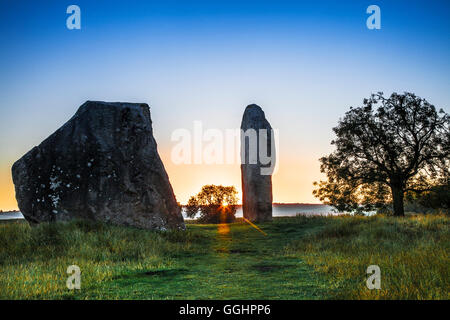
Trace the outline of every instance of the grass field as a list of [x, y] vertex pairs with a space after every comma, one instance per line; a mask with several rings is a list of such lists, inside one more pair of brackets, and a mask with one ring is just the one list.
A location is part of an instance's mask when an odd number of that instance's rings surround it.
[[[155, 232], [82, 221], [53, 224], [44, 224], [31, 228], [24, 222], [0, 223], [0, 299], [449, 299], [449, 271], [450, 222], [447, 216], [420, 215], [400, 219], [380, 216], [370, 217], [310, 217], [275, 218], [274, 222], [258, 225], [267, 235], [263, 234], [244, 222], [220, 225], [187, 224], [187, 231]], [[369, 290], [366, 286], [366, 267], [372, 263], [381, 267], [381, 290]], [[81, 269], [81, 290], [67, 290], [66, 285], [68, 265], [78, 265]]]

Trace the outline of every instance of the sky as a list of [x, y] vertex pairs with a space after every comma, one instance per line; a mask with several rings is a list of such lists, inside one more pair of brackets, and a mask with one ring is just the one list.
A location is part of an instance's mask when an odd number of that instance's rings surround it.
[[[10, 169], [14, 162], [66, 122], [86, 100], [144, 102], [150, 104], [155, 139], [178, 201], [184, 203], [205, 184], [233, 185], [241, 191], [240, 164], [175, 164], [171, 157], [171, 151], [177, 143], [171, 140], [172, 132], [181, 128], [193, 131], [194, 121], [201, 121], [203, 127], [222, 130], [239, 128], [244, 109], [249, 104], [256, 103], [262, 107], [270, 124], [279, 131], [278, 170], [273, 177], [273, 197], [275, 202], [319, 203], [312, 195], [313, 182], [323, 178], [318, 159], [332, 151], [333, 128], [350, 106], [360, 106], [364, 98], [375, 92], [413, 92], [448, 112], [450, 99], [450, 1], [343, 1], [324, 0], [310, 1], [85, 1], [48, 1], [0, 0], [0, 210], [17, 209]], [[381, 30], [369, 30], [366, 25], [368, 5], [379, 5], [381, 14]], [[81, 11], [81, 30], [66, 28], [67, 6], [77, 4]]]

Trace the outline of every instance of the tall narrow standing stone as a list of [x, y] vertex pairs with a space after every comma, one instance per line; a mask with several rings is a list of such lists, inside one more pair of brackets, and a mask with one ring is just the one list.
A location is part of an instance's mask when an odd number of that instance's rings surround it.
[[163, 164], [157, 152], [157, 145], [153, 136], [152, 123], [148, 104], [92, 101], [88, 101], [80, 107], [76, 114], [63, 126], [16, 162], [11, 169], [19, 207], [27, 221], [34, 223], [75, 219], [87, 219], [143, 228], [160, 230], [184, 228], [184, 222]]
[[243, 216], [251, 221], [257, 222], [268, 221], [272, 220], [272, 174], [275, 163], [275, 144], [273, 141], [273, 133], [271, 125], [266, 119], [263, 110], [258, 106], [253, 104], [246, 107], [242, 120], [241, 127], [241, 169], [243, 200]]

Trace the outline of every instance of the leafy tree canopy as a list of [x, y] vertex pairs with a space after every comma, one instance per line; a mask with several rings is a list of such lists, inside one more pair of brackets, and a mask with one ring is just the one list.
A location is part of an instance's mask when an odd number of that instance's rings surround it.
[[224, 223], [231, 222], [235, 220], [236, 207], [238, 199], [237, 198], [237, 192], [234, 186], [227, 186], [205, 185], [197, 195], [190, 198], [186, 206], [186, 213], [189, 218], [194, 218], [199, 211], [200, 215], [199, 221], [209, 223]]
[[312, 192], [320, 200], [335, 207], [341, 211], [367, 211], [393, 204], [394, 215], [400, 216], [404, 215], [404, 195], [407, 191], [419, 193], [426, 191], [437, 185], [448, 185], [449, 178], [450, 146], [449, 115], [442, 110], [437, 111], [433, 105], [412, 93], [394, 94], [387, 98], [380, 92], [364, 100], [361, 107], [351, 108], [333, 129], [337, 137], [332, 143], [337, 149], [329, 155], [321, 158], [321, 172], [326, 174], [327, 180], [314, 183], [317, 188]]

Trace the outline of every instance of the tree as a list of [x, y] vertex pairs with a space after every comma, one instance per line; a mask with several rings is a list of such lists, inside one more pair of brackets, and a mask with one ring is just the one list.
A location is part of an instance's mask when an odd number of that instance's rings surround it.
[[443, 209], [443, 211], [449, 213], [450, 205], [450, 181], [445, 184], [432, 186], [430, 189], [421, 190], [421, 192], [414, 191], [410, 191], [406, 193], [406, 198], [409, 202], [413, 204], [417, 204], [426, 209]]
[[224, 223], [233, 222], [235, 219], [237, 200], [237, 192], [234, 186], [227, 186], [205, 185], [197, 195], [190, 198], [186, 206], [186, 213], [189, 218], [194, 218], [197, 213], [200, 212], [200, 217], [198, 221], [210, 223]]
[[337, 137], [332, 143], [337, 149], [329, 155], [321, 158], [321, 172], [326, 174], [328, 180], [313, 183], [318, 187], [312, 193], [321, 200], [343, 211], [354, 211], [371, 210], [392, 204], [394, 216], [404, 216], [404, 196], [406, 191], [421, 192], [428, 190], [434, 185], [448, 184], [450, 147], [449, 115], [442, 110], [437, 112], [435, 107], [425, 100], [411, 93], [398, 94], [394, 92], [388, 99], [380, 92], [363, 101], [363, 107], [351, 108], [333, 129]]

